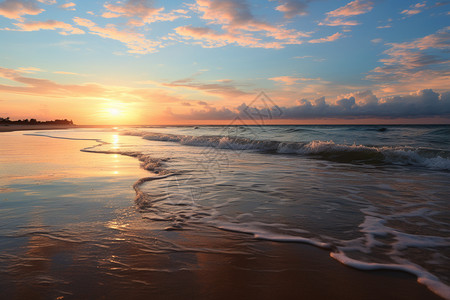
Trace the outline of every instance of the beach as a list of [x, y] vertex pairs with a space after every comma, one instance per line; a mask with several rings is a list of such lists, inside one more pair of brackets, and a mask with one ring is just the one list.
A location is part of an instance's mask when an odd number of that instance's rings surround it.
[[[145, 140], [114, 129], [83, 129], [1, 132], [0, 159], [0, 290], [6, 299], [124, 299], [156, 298], [161, 299], [227, 299], [231, 297], [239, 299], [299, 299], [442, 299], [418, 281], [416, 276], [403, 272], [388, 270], [362, 271], [345, 265], [330, 257], [334, 247], [312, 236], [306, 222], [305, 227], [287, 228], [290, 203], [284, 213], [278, 205], [280, 216], [277, 222], [257, 216], [260, 209], [266, 214], [275, 214], [265, 196], [280, 197], [279, 190], [266, 191], [264, 196], [257, 187], [259, 171], [255, 165], [247, 165], [250, 159], [261, 159], [261, 154], [246, 154], [247, 164], [239, 160], [242, 170], [252, 170], [252, 189], [237, 191], [227, 192], [229, 176], [238, 176], [231, 156], [226, 157], [229, 169], [220, 169], [220, 175], [210, 168], [208, 172], [218, 177], [214, 182], [203, 182], [202, 199], [186, 198], [185, 185], [191, 192], [196, 180], [189, 177], [189, 185], [179, 172], [175, 175], [162, 170], [191, 167], [188, 173], [203, 181], [200, 172], [187, 163], [202, 147], [180, 148], [177, 143]], [[136, 155], [145, 148], [152, 152], [153, 160]], [[242, 204], [230, 198], [244, 194], [250, 202]], [[265, 203], [265, 207], [253, 204], [251, 195]], [[323, 219], [333, 227], [343, 225], [332, 219]], [[251, 212], [259, 219], [244, 222]], [[240, 223], [229, 218], [237, 212]], [[281, 157], [288, 163], [296, 157]], [[179, 160], [177, 151], [183, 153], [184, 161]], [[291, 188], [286, 177], [284, 189]], [[164, 194], [167, 190], [174, 191], [170, 196]], [[222, 158], [214, 157], [219, 164]]]

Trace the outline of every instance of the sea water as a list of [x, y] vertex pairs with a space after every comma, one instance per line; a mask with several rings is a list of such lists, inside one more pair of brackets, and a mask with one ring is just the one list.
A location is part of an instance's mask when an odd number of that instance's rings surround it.
[[118, 128], [104, 131], [82, 130], [30, 133], [37, 136], [90, 141], [91, 145], [80, 150], [91, 155], [119, 155], [135, 158], [149, 174], [134, 182], [135, 204], [141, 217], [167, 231], [200, 230], [211, 228], [248, 234], [249, 238], [283, 242], [307, 243], [328, 250], [333, 258], [350, 266], [361, 269], [383, 269], [402, 270], [416, 275], [419, 281], [440, 296], [450, 299], [450, 126], [397, 126], [186, 126]]

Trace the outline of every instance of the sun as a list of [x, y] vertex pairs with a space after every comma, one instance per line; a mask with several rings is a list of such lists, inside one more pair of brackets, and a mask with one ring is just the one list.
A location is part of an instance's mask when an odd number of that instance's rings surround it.
[[109, 108], [108, 111], [111, 116], [119, 116], [121, 113], [119, 109], [115, 108]]

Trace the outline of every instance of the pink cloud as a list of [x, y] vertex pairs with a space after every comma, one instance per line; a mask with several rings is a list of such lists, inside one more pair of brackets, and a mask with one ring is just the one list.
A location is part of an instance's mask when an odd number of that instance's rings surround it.
[[281, 83], [285, 85], [296, 85], [299, 80], [300, 79], [295, 77], [289, 76], [281, 76], [277, 77], [269, 78], [269, 80], [275, 81]]
[[[206, 27], [201, 27], [185, 26], [176, 28], [177, 33], [185, 38], [187, 37], [200, 40], [200, 44], [205, 47], [216, 47], [234, 43], [246, 47], [281, 48], [288, 44], [302, 44], [301, 38], [310, 36], [309, 34], [286, 28], [280, 25], [274, 25], [267, 22], [256, 19], [251, 12], [249, 5], [246, 1], [230, 0], [197, 0], [196, 4], [191, 6], [191, 9], [201, 14], [201, 18], [209, 21], [209, 24], [216, 24], [221, 25], [222, 32]], [[272, 41], [266, 39], [272, 37]]]
[[58, 2], [55, 0], [36, 0], [39, 2], [49, 5], [55, 4]]
[[44, 11], [44, 9], [39, 8], [35, 1], [15, 0], [6, 0], [0, 3], [0, 15], [10, 19], [22, 20], [22, 16], [27, 15], [37, 15]]
[[276, 82], [281, 83], [284, 85], [294, 85], [298, 83], [299, 81], [303, 82], [310, 81], [319, 81], [322, 79], [318, 78], [307, 78], [303, 77], [285, 76], [278, 76], [280, 77], [276, 77], [270, 78], [268, 79]]
[[309, 41], [309, 43], [321, 43], [334, 41], [342, 37], [342, 33], [337, 32], [337, 33], [334, 34], [324, 38], [314, 39]]
[[20, 28], [21, 31], [29, 31], [50, 30], [54, 30], [61, 29], [60, 34], [64, 35], [75, 34], [84, 34], [84, 31], [69, 24], [59, 21], [51, 20], [46, 21], [33, 21], [20, 23], [13, 24]]
[[450, 81], [450, 74], [448, 73], [449, 63], [446, 54], [450, 49], [450, 27], [447, 27], [435, 33], [409, 42], [386, 44], [391, 47], [384, 52], [388, 57], [378, 60], [383, 64], [373, 70], [366, 78], [379, 82], [381, 88], [389, 93], [399, 91], [405, 91], [412, 88], [429, 88], [440, 89], [448, 85]]
[[335, 26], [352, 26], [361, 25], [358, 22], [350, 20], [336, 19], [331, 20], [328, 18], [321, 22], [317, 25]]
[[75, 3], [71, 2], [67, 3], [66, 3], [59, 6], [61, 8], [69, 10], [75, 10], [75, 8], [73, 8], [77, 5]]
[[373, 9], [373, 3], [369, 1], [359, 0], [354, 1], [350, 2], [346, 5], [335, 10], [328, 12], [325, 20], [318, 25], [335, 26], [354, 26], [359, 25], [359, 23], [351, 20], [347, 20], [347, 18], [367, 13]]
[[72, 19], [74, 20], [73, 21], [79, 25], [81, 26], [88, 27], [92, 27], [96, 25], [93, 21], [87, 19], [76, 17]]
[[76, 97], [84, 97], [88, 96], [101, 97], [105, 97], [106, 89], [99, 85], [94, 83], [90, 83], [79, 85], [67, 85], [59, 84], [50, 80], [27, 77], [22, 76], [21, 71], [0, 67], [0, 78], [5, 78], [24, 85], [25, 86], [9, 85], [0, 84], [0, 91], [4, 92], [24, 94], [52, 96], [55, 97], [65, 97], [69, 96]]
[[125, 17], [130, 19], [129, 24], [135, 26], [141, 26], [147, 23], [150, 23], [158, 21], [172, 21], [179, 18], [187, 18], [188, 16], [184, 15], [188, 12], [184, 10], [175, 10], [171, 12], [167, 13], [163, 13], [164, 7], [157, 8], [153, 6], [153, 1], [147, 0], [128, 0], [124, 2], [117, 1], [116, 4], [107, 3], [103, 6], [108, 10], [101, 16], [105, 18], [110, 18]]
[[17, 69], [19, 70], [17, 71], [24, 73], [31, 73], [42, 72], [43, 70], [39, 68], [33, 67], [21, 67]]
[[282, 46], [278, 43], [265, 43], [258, 39], [248, 34], [233, 34], [228, 32], [220, 33], [208, 27], [203, 27], [183, 26], [175, 29], [176, 33], [178, 34], [186, 39], [193, 39], [201, 41], [199, 44], [206, 48], [220, 47], [225, 46], [229, 44], [235, 44], [246, 47], [257, 48], [281, 48]]
[[366, 1], [356, 0], [351, 2], [350, 2], [346, 5], [335, 10], [331, 11], [327, 13], [330, 17], [345, 17], [354, 16], [366, 13], [372, 10], [373, 8], [373, 3], [369, 1]]
[[426, 6], [426, 3], [424, 2], [420, 3], [418, 3], [414, 5], [411, 5], [409, 9], [406, 9], [401, 12], [401, 14], [403, 14], [409, 16], [421, 13], [422, 11], [421, 9]]
[[292, 18], [298, 15], [306, 15], [307, 4], [308, 0], [279, 0], [280, 4], [280, 5], [276, 7], [276, 10], [283, 12], [285, 17], [288, 18]]
[[210, 94], [222, 97], [226, 99], [239, 97], [244, 96], [252, 95], [253, 94], [242, 90], [238, 88], [234, 85], [226, 82], [218, 83], [202, 83], [196, 82], [191, 78], [184, 79], [175, 81], [168, 83], [164, 83], [161, 85], [165, 87], [178, 88], [184, 88], [188, 89], [197, 90]]
[[109, 24], [104, 27], [97, 26], [95, 23], [87, 19], [75, 17], [74, 22], [81, 26], [87, 27], [89, 29], [89, 33], [103, 37], [119, 41], [125, 44], [129, 49], [128, 53], [142, 54], [146, 54], [156, 52], [158, 47], [162, 44], [159, 42], [153, 41], [146, 39], [144, 34], [132, 31], [121, 30], [117, 29], [115, 25]]

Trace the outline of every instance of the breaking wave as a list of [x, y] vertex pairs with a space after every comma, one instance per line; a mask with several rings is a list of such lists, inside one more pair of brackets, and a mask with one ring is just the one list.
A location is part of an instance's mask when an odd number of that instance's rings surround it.
[[450, 170], [450, 152], [441, 150], [400, 146], [396, 147], [388, 146], [381, 147], [377, 146], [338, 144], [332, 141], [323, 141], [317, 140], [309, 142], [285, 142], [265, 140], [256, 140], [245, 138], [222, 136], [196, 136], [152, 133], [140, 131], [123, 131], [122, 135], [139, 136], [146, 140], [175, 142], [185, 145], [244, 151], [254, 151], [270, 153], [303, 155], [337, 162], [348, 163], [382, 164], [405, 165], [410, 165], [438, 170]]

